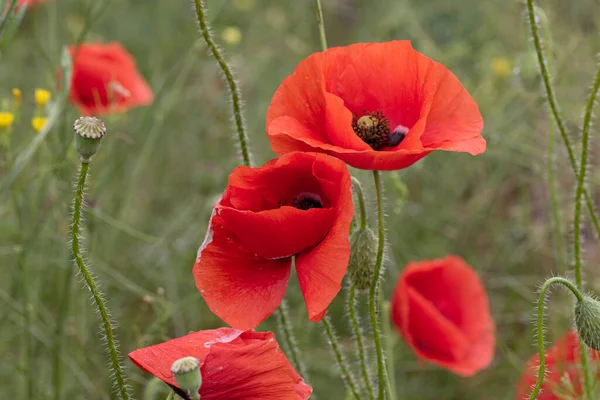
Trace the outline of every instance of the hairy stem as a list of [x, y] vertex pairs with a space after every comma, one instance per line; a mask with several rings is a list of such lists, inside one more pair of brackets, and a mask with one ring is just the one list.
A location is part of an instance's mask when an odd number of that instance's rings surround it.
[[349, 368], [348, 367], [347, 362], [343, 354], [333, 326], [327, 314], [321, 321], [321, 323], [328, 340], [328, 342], [333, 353], [341, 373], [341, 376], [348, 391], [351, 392], [355, 399], [360, 400], [360, 396], [358, 392], [356, 384]]
[[378, 393], [379, 400], [385, 400], [385, 391], [388, 380], [387, 371], [384, 356], [379, 320], [380, 307], [379, 298], [380, 283], [382, 275], [383, 259], [385, 244], [384, 212], [383, 207], [383, 196], [380, 176], [378, 171], [373, 171], [377, 201], [378, 235], [378, 247], [373, 276], [370, 287], [369, 294], [369, 305], [370, 317], [377, 359]]
[[561, 221], [560, 205], [557, 190], [557, 183], [555, 173], [555, 162], [556, 158], [555, 151], [555, 130], [553, 124], [549, 124], [548, 131], [547, 162], [547, 177], [550, 197], [552, 221], [554, 237], [556, 248], [556, 255], [558, 259], [557, 263], [560, 270], [563, 274], [567, 272], [567, 267], [566, 263], [567, 259], [566, 246], [563, 236], [563, 231]]
[[356, 177], [352, 177], [352, 184], [353, 188], [356, 192], [359, 204], [360, 218], [360, 228], [364, 230], [367, 226], [367, 218], [365, 202], [365, 198], [361, 183]]
[[369, 399], [373, 400], [375, 397], [368, 367], [367, 352], [359, 319], [356, 300], [356, 287], [352, 282], [348, 291], [347, 306], [350, 319], [351, 328], [354, 335], [356, 347], [359, 357], [362, 377], [363, 377], [365, 387], [368, 393]]
[[[536, 330], [539, 359], [538, 376], [535, 384], [529, 397], [529, 400], [536, 400], [543, 384], [546, 365], [545, 362], [546, 354], [545, 356], [544, 321], [544, 314], [546, 298], [546, 293], [551, 286], [555, 284], [559, 284], [564, 286], [571, 291], [578, 301], [583, 301], [583, 296], [578, 288], [570, 281], [561, 277], [553, 277], [545, 281], [540, 290], [538, 301], [537, 310]], [[587, 355], [587, 349], [583, 352]]]
[[301, 359], [297, 341], [294, 335], [292, 326], [289, 320], [289, 315], [287, 301], [283, 298], [281, 306], [275, 311], [278, 328], [281, 335], [288, 350], [290, 361], [294, 367], [307, 383], [309, 381], [308, 373], [305, 364]]
[[[543, 51], [541, 38], [539, 32], [534, 9], [533, 0], [526, 0], [528, 13], [528, 19], [531, 31], [534, 47], [537, 55], [540, 72], [545, 90], [549, 108], [560, 133], [566, 148], [570, 164], [574, 173], [578, 175], [578, 169], [572, 145], [563, 120], [560, 115], [558, 106], [552, 85], [547, 61]], [[600, 237], [600, 223], [595, 213], [592, 199], [587, 189], [584, 186], [583, 193], [591, 219], [597, 236]]]
[[72, 252], [77, 266], [84, 279], [86, 285], [92, 294], [93, 300], [99, 314], [102, 320], [103, 332], [110, 355], [110, 365], [114, 376], [116, 387], [121, 399], [126, 400], [130, 399], [123, 374], [123, 370], [119, 360], [118, 345], [114, 333], [107, 306], [99, 289], [82, 256], [82, 249], [80, 243], [80, 226], [85, 186], [89, 167], [89, 163], [82, 163], [76, 189], [71, 230], [71, 238]]
[[[575, 277], [577, 286], [580, 290], [583, 284], [582, 279], [582, 256], [581, 251], [582, 243], [581, 234], [582, 224], [581, 205], [583, 192], [585, 188], [589, 148], [590, 130], [592, 115], [597, 93], [600, 86], [600, 68], [598, 68], [592, 87], [585, 110], [582, 128], [582, 137], [581, 154], [575, 199], [574, 238], [574, 259]], [[586, 346], [580, 342], [582, 363], [584, 371], [584, 386], [586, 396], [590, 397], [592, 393], [592, 379], [590, 375], [589, 361]]]
[[576, 284], [580, 289], [582, 286], [582, 267], [581, 244], [581, 230], [582, 220], [581, 209], [582, 197], [585, 187], [589, 149], [590, 129], [594, 104], [595, 104], [597, 92], [600, 87], [600, 68], [598, 68], [592, 87], [585, 110], [582, 128], [582, 135], [581, 156], [579, 166], [579, 172], [577, 176], [577, 183], [575, 199], [574, 239], [574, 263]]
[[244, 165], [251, 166], [252, 162], [248, 141], [242, 107], [242, 98], [240, 90], [230, 67], [224, 58], [220, 50], [215, 42], [206, 18], [206, 9], [202, 0], [194, 0], [195, 7], [198, 21], [201, 30], [202, 36], [222, 71], [228, 84], [232, 103], [232, 111], [237, 133], [241, 155]]

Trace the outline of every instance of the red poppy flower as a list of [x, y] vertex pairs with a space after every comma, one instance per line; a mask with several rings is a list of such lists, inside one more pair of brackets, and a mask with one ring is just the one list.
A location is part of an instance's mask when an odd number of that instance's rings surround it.
[[483, 122], [476, 103], [454, 75], [442, 65], [415, 51], [409, 41], [393, 41], [384, 43], [365, 43], [335, 48], [311, 55], [300, 63], [293, 74], [285, 79], [274, 95], [267, 114], [267, 132], [273, 151], [280, 155], [292, 151], [310, 151], [323, 152], [339, 158], [355, 168], [379, 170], [394, 170], [408, 167], [434, 150], [466, 152], [475, 155], [485, 151], [486, 143], [480, 134], [483, 128]]
[[[537, 400], [560, 400], [570, 398], [580, 398], [582, 391], [583, 373], [579, 366], [581, 354], [577, 334], [575, 331], [569, 331], [566, 335], [552, 345], [546, 352], [546, 368], [545, 377], [540, 394], [538, 395]], [[527, 363], [525, 370], [517, 387], [515, 400], [520, 400], [528, 397], [537, 379], [537, 373], [539, 365], [539, 354], [534, 354]], [[590, 349], [589, 352], [591, 360], [598, 360], [600, 357], [599, 353]], [[592, 365], [592, 370], [598, 369], [599, 365]], [[600, 380], [600, 369], [597, 376]]]
[[69, 51], [73, 61], [73, 69], [71, 86], [70, 101], [77, 106], [82, 114], [93, 114], [98, 115], [113, 112], [122, 112], [135, 107], [150, 104], [153, 100], [153, 92], [138, 71], [134, 59], [120, 43], [112, 42], [107, 44], [93, 43], [85, 43], [78, 46], [70, 46]]
[[396, 286], [392, 303], [392, 319], [400, 333], [420, 358], [440, 366], [462, 376], [470, 376], [487, 367], [493, 359], [495, 342], [494, 332], [495, 326], [490, 315], [486, 292], [477, 274], [465, 261], [456, 256], [448, 256], [442, 259], [410, 263], [403, 271]]
[[220, 329], [200, 331], [156, 345], [139, 349], [130, 353], [129, 357], [133, 363], [143, 370], [150, 373], [173, 387], [178, 388], [176, 381], [171, 371], [171, 365], [178, 359], [190, 356], [199, 359], [202, 378], [202, 385], [199, 392], [203, 400], [248, 400], [252, 399], [277, 400], [307, 400], [313, 391], [296, 372], [280, 349], [273, 334], [269, 332], [248, 332], [227, 328]]
[[205, 241], [200, 247], [193, 271], [197, 287], [212, 311], [232, 327], [246, 330], [256, 327], [279, 306], [284, 296], [290, 274], [293, 255], [301, 290], [305, 300], [309, 318], [316, 322], [324, 316], [327, 307], [339, 291], [348, 264], [350, 248], [348, 236], [353, 210], [350, 175], [343, 162], [323, 154], [295, 152], [271, 161], [259, 168], [239, 167], [230, 174], [228, 185], [222, 197], [214, 207]]

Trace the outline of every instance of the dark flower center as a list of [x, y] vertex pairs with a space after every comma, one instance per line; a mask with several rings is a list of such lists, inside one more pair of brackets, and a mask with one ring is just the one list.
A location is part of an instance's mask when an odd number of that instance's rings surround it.
[[386, 147], [393, 147], [399, 144], [405, 138], [406, 134], [405, 129], [396, 129], [391, 132], [388, 120], [381, 111], [376, 111], [365, 114], [359, 118], [353, 117], [352, 127], [357, 136], [367, 144], [374, 150], [380, 150]]
[[293, 199], [292, 205], [296, 208], [302, 210], [308, 210], [312, 208], [323, 208], [323, 205], [320, 196], [316, 194], [304, 192], [298, 195], [297, 197]]

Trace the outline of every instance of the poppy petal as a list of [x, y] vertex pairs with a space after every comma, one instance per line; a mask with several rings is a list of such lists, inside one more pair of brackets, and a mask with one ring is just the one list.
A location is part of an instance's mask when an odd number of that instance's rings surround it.
[[[294, 151], [309, 151], [322, 152], [339, 158], [355, 168], [379, 170], [392, 170], [406, 168], [435, 150], [448, 150], [479, 154], [485, 150], [485, 141], [480, 135], [483, 126], [481, 116], [475, 103], [453, 74], [440, 64], [415, 51], [408, 41], [392, 41], [384, 43], [361, 43], [343, 47], [331, 48], [324, 52], [312, 54], [300, 63], [292, 75], [286, 78], [273, 96], [267, 115], [267, 132], [273, 151], [280, 155]], [[395, 146], [372, 149], [358, 137], [352, 128], [354, 119], [371, 112], [381, 113], [389, 122], [390, 131], [405, 133], [405, 137]]]
[[286, 206], [278, 209], [259, 212], [242, 211], [227, 207], [217, 208], [217, 211], [220, 215], [226, 227], [232, 230], [249, 252], [257, 254], [261, 257], [272, 259], [290, 257], [308, 248], [312, 247], [323, 239], [329, 231], [335, 216], [335, 211], [330, 208], [315, 208], [307, 210], [302, 210]]
[[170, 368], [173, 362], [183, 357], [191, 356], [199, 359], [202, 377], [202, 385], [200, 391], [201, 399], [212, 400], [244, 400], [259, 399], [274, 400], [278, 399], [293, 400], [307, 400], [313, 391], [295, 371], [279, 347], [273, 334], [269, 332], [245, 332], [229, 328], [222, 328], [214, 330], [200, 331], [163, 343], [132, 351], [129, 356], [133, 363], [143, 370], [152, 374], [172, 386], [178, 387]]
[[295, 264], [299, 282], [306, 304], [309, 318], [315, 322], [322, 320], [326, 309], [341, 289], [341, 283], [347, 269], [350, 251], [350, 245], [348, 237], [349, 228], [354, 214], [352, 199], [351, 178], [343, 163], [326, 163], [323, 161], [314, 163], [313, 172], [320, 180], [323, 187], [334, 196], [333, 192], [337, 192], [338, 203], [337, 207], [338, 213], [337, 218], [326, 238], [314, 248], [300, 253], [296, 258]]
[[392, 319], [402, 335], [420, 357], [463, 376], [470, 376], [488, 366], [493, 360], [495, 343], [494, 332], [494, 324], [489, 314], [489, 307], [484, 287], [474, 270], [460, 258], [455, 256], [449, 256], [442, 259], [425, 261], [409, 264], [403, 271], [396, 287], [392, 304]]
[[280, 304], [284, 296], [291, 269], [291, 258], [271, 260], [256, 256], [250, 252], [242, 245], [234, 234], [226, 230], [220, 217], [216, 213], [211, 218], [210, 229], [204, 242], [200, 248], [193, 272], [197, 287], [212, 312], [234, 328], [247, 330], [254, 328], [271, 315]]
[[465, 152], [475, 155], [485, 152], [487, 142], [479, 135], [483, 128], [483, 120], [476, 103], [466, 89], [461, 85], [456, 76], [442, 65], [436, 63], [436, 78], [437, 88], [427, 120], [427, 124], [421, 140], [425, 147]]

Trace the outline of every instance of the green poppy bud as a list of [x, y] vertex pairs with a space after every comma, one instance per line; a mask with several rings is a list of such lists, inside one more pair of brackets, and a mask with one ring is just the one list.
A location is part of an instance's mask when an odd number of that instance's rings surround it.
[[348, 269], [351, 281], [358, 290], [367, 290], [370, 286], [374, 270], [374, 266], [377, 256], [378, 240], [375, 234], [370, 228], [366, 228], [355, 231], [351, 239], [351, 251]]
[[600, 302], [597, 300], [589, 296], [584, 296], [583, 300], [578, 302], [575, 307], [575, 323], [580, 339], [590, 348], [596, 350], [600, 350]]
[[175, 361], [171, 367], [171, 371], [174, 375], [177, 382], [181, 390], [182, 390], [188, 394], [192, 400], [199, 400], [200, 398], [199, 391], [202, 384], [202, 378], [199, 366], [201, 361], [194, 357], [185, 357]]
[[95, 117], [89, 117], [81, 117], [76, 120], [73, 126], [75, 134], [75, 147], [80, 156], [81, 162], [84, 163], [88, 163], [91, 161], [91, 157], [96, 153], [99, 148], [101, 139], [106, 133], [106, 128], [103, 122], [99, 119]]

